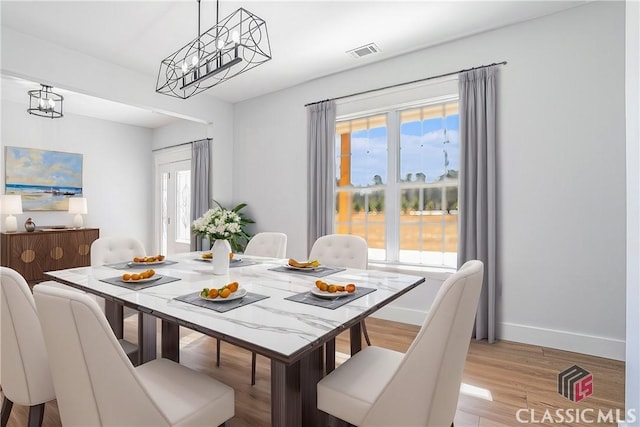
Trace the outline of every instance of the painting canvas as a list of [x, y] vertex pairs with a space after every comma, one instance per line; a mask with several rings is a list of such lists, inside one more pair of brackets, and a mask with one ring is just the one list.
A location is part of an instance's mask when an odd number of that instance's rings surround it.
[[5, 194], [22, 194], [23, 211], [63, 211], [68, 210], [68, 197], [82, 195], [82, 173], [83, 159], [82, 154], [78, 154], [35, 149], [14, 147], [6, 147], [5, 164]]

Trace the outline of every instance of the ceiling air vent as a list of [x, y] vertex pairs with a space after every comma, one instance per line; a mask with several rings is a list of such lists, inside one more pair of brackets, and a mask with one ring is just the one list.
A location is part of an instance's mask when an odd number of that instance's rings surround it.
[[360, 58], [366, 56], [380, 52], [380, 48], [374, 43], [371, 43], [366, 45], [347, 51], [347, 53], [356, 58]]

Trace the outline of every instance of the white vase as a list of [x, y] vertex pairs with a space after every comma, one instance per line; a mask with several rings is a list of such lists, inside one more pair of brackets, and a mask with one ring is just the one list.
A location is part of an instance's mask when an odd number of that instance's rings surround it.
[[228, 274], [229, 266], [229, 255], [231, 252], [231, 246], [227, 240], [218, 239], [213, 242], [212, 251], [213, 257], [212, 261], [213, 269], [213, 273], [217, 275], [224, 275]]

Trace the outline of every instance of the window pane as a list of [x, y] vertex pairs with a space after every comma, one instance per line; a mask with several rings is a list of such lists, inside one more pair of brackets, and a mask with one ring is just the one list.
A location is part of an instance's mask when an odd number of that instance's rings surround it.
[[406, 188], [401, 190], [401, 201], [399, 243], [400, 252], [399, 257], [400, 262], [442, 265], [445, 261], [449, 263], [444, 265], [455, 266], [457, 261], [457, 211], [452, 208], [447, 210], [448, 205], [457, 207], [457, 187], [436, 187], [432, 184], [425, 184], [424, 188]]
[[381, 115], [336, 123], [336, 179], [339, 187], [349, 186], [362, 187], [377, 185], [383, 185], [387, 180], [387, 132], [386, 115]]
[[436, 182], [447, 177], [457, 178], [457, 172], [459, 168], [459, 148], [457, 103], [449, 103], [403, 111], [401, 115], [400, 132], [400, 174], [399, 181], [404, 182]]
[[176, 217], [175, 225], [176, 229], [176, 240], [179, 242], [186, 243], [190, 242], [190, 171], [178, 171], [176, 174]]
[[160, 238], [160, 254], [167, 254], [167, 239], [168, 241], [167, 230], [164, 225], [168, 223], [168, 186], [169, 174], [165, 172], [166, 173], [162, 173], [161, 180], [161, 213], [160, 213], [163, 226], [161, 228], [162, 232]]
[[368, 243], [370, 259], [384, 260], [386, 256], [386, 251], [385, 232], [386, 228], [384, 211], [385, 207], [383, 190], [374, 191], [370, 190], [366, 190], [352, 191], [338, 191], [336, 195], [336, 226], [335, 231], [339, 234], [351, 234], [363, 237]]

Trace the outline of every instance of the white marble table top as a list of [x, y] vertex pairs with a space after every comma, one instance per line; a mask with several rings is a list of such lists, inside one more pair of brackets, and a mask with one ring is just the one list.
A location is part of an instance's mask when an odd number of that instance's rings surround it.
[[[122, 303], [126, 306], [137, 308], [165, 319], [177, 319], [181, 325], [192, 325], [195, 330], [211, 331], [211, 335], [231, 337], [235, 341], [248, 343], [251, 347], [258, 348], [260, 353], [287, 360], [311, 345], [324, 340], [329, 335], [353, 325], [354, 321], [370, 314], [424, 281], [424, 277], [370, 270], [347, 269], [322, 278], [325, 282], [342, 284], [351, 283], [377, 290], [334, 310], [286, 300], [288, 296], [311, 290], [315, 285], [316, 277], [289, 273], [269, 271], [269, 269], [286, 264], [287, 260], [255, 257], [237, 257], [253, 260], [255, 264], [229, 269], [229, 274], [225, 276], [214, 275], [211, 265], [197, 260], [201, 253], [188, 253], [166, 257], [177, 264], [151, 266], [158, 274], [180, 278], [181, 280], [157, 286], [135, 291], [106, 283], [99, 280], [122, 275], [125, 271], [105, 266], [77, 268], [46, 272], [51, 278], [84, 290]], [[176, 297], [214, 287], [220, 287], [235, 280], [249, 292], [268, 296], [268, 298], [222, 313], [187, 303], [175, 300]]]

